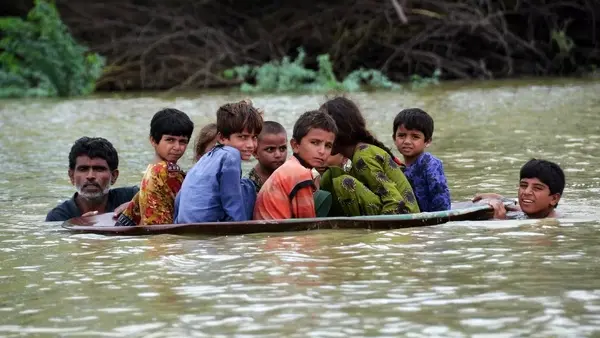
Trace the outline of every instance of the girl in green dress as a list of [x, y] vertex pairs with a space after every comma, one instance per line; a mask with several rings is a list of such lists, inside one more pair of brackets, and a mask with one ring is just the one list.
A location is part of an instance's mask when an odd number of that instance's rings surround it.
[[420, 212], [413, 190], [403, 172], [401, 163], [384, 144], [379, 141], [367, 130], [365, 121], [357, 106], [351, 100], [341, 97], [337, 97], [320, 106], [336, 121], [338, 131], [331, 155], [341, 154], [352, 161], [352, 168], [347, 172], [337, 167], [330, 167], [323, 175], [320, 182], [320, 189], [331, 192], [333, 199], [333, 204], [329, 216], [349, 216], [416, 213]]

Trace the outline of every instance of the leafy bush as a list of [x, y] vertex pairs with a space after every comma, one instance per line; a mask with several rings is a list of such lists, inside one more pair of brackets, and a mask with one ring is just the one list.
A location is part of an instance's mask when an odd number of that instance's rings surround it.
[[[319, 67], [317, 71], [305, 68], [304, 63], [306, 55], [303, 49], [299, 48], [297, 58], [291, 61], [287, 55], [281, 60], [274, 60], [259, 66], [244, 65], [225, 70], [224, 77], [230, 79], [234, 78], [242, 82], [240, 89], [245, 92], [278, 92], [301, 91], [320, 92], [336, 90], [341, 91], [358, 91], [365, 87], [387, 89], [401, 89], [400, 85], [390, 81], [381, 71], [370, 69], [362, 69], [356, 70], [349, 74], [342, 82], [338, 81], [333, 71], [333, 67], [328, 54], [319, 55], [317, 59]], [[255, 85], [250, 84], [247, 80], [254, 80]]]
[[75, 41], [62, 21], [55, 6], [43, 0], [35, 0], [34, 8], [29, 12], [26, 20], [16, 17], [8, 17], [0, 18], [0, 29], [2, 36], [0, 43], [0, 97], [20, 97], [43, 96], [49, 97], [58, 96], [65, 97], [89, 94], [94, 91], [96, 80], [101, 76], [105, 61], [100, 55], [93, 53], [88, 53], [88, 49]]

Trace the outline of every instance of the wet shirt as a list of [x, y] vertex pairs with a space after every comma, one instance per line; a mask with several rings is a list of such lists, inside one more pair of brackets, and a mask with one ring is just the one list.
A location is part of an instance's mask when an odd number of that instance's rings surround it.
[[[52, 221], [65, 221], [72, 218], [81, 216], [82, 212], [77, 205], [75, 201], [78, 193], [75, 193], [72, 198], [60, 204], [51, 210], [47, 215], [45, 221], [49, 222]], [[124, 203], [131, 201], [131, 200], [140, 189], [136, 186], [131, 187], [125, 187], [110, 189], [108, 193], [108, 197], [106, 209], [106, 212], [111, 212], [119, 206]]]

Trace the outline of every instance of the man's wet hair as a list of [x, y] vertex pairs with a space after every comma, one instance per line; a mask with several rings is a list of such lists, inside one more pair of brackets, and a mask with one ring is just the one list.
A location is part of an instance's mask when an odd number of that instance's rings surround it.
[[550, 194], [554, 194], [558, 193], [562, 196], [565, 184], [565, 176], [563, 171], [558, 164], [545, 160], [533, 158], [523, 165], [520, 171], [520, 180], [526, 178], [536, 178], [549, 187]]
[[168, 135], [186, 137], [190, 139], [193, 132], [194, 126], [188, 115], [183, 112], [173, 108], [166, 108], [156, 112], [150, 123], [150, 135], [154, 142], [159, 143], [163, 135]]
[[103, 159], [106, 161], [110, 171], [115, 171], [118, 167], [119, 161], [118, 154], [112, 143], [105, 139], [100, 137], [82, 137], [76, 141], [71, 148], [69, 155], [69, 169], [74, 170], [76, 165], [77, 157], [84, 156], [91, 158], [98, 158]]

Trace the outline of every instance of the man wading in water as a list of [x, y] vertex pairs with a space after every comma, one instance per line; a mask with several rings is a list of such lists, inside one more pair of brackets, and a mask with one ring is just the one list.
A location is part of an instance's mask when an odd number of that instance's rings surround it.
[[76, 187], [77, 191], [72, 198], [58, 205], [47, 214], [46, 221], [65, 221], [73, 217], [85, 216], [114, 211], [120, 213], [139, 190], [137, 186], [109, 189], [117, 180], [119, 174], [118, 167], [118, 154], [112, 144], [104, 138], [96, 138], [82, 137], [75, 142], [69, 154], [69, 166], [68, 175], [72, 184]]

